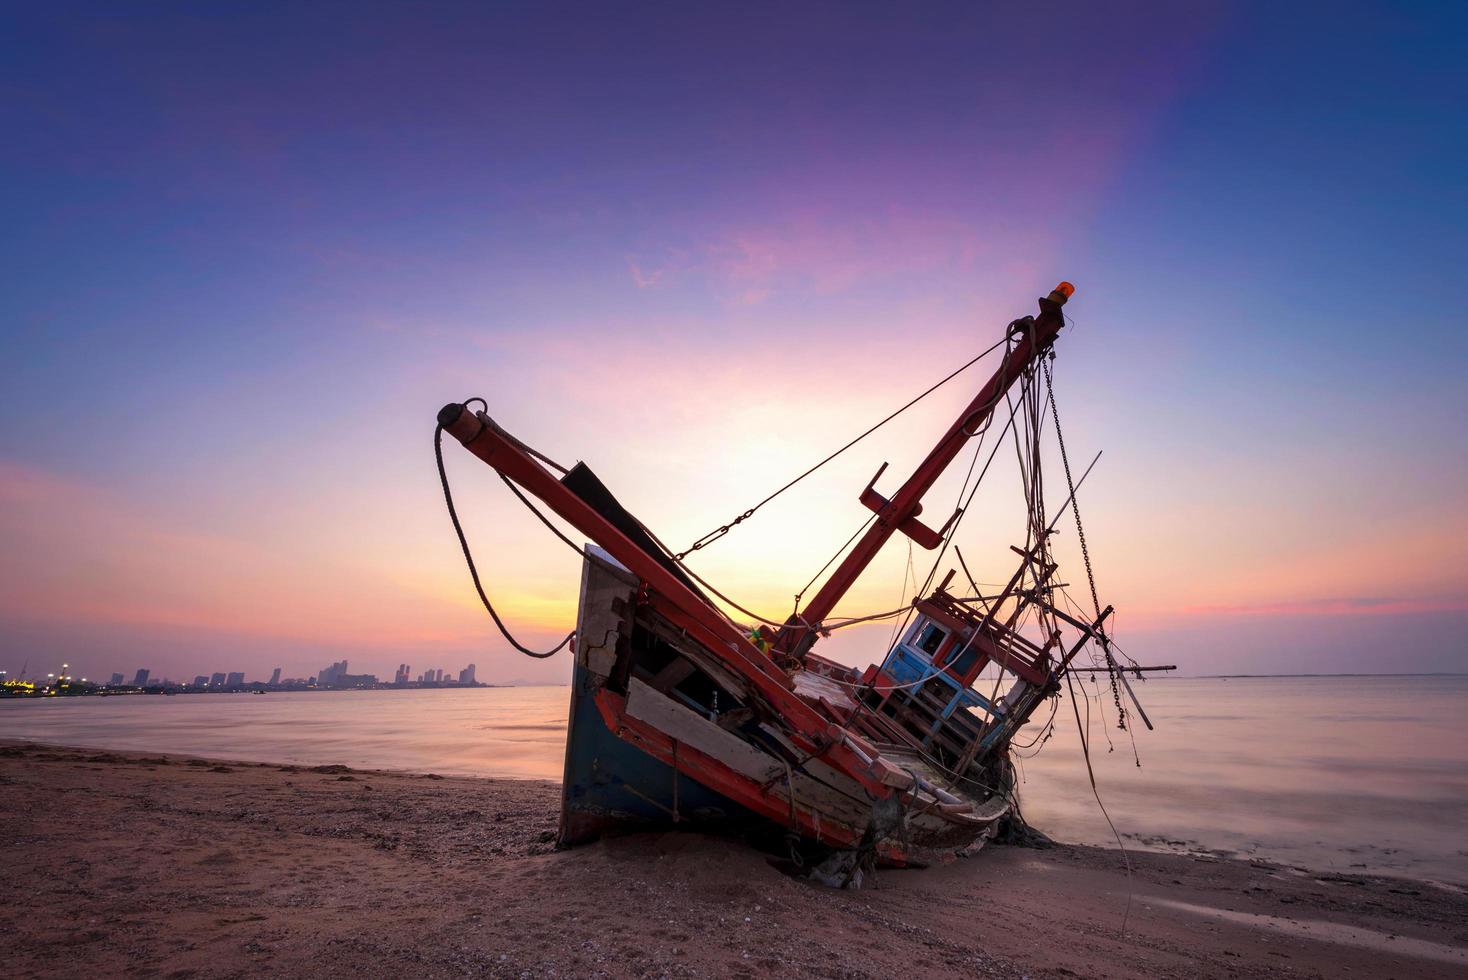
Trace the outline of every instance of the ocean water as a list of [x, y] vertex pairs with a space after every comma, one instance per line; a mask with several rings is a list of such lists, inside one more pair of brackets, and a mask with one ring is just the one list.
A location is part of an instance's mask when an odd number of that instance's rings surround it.
[[[1468, 677], [1374, 677], [1152, 679], [1134, 686], [1157, 730], [1119, 731], [1104, 678], [1076, 706], [1091, 710], [1089, 744], [1099, 795], [1128, 847], [1200, 851], [1277, 861], [1313, 869], [1394, 874], [1468, 886]], [[169, 752], [252, 761], [327, 764], [451, 774], [560, 779], [568, 693], [567, 687], [90, 698], [0, 702], [0, 737], [125, 750]], [[1029, 822], [1061, 840], [1101, 844], [1116, 843], [1091, 790], [1070, 701], [1060, 700], [1052, 737], [1021, 761], [1021, 804]], [[1040, 718], [1018, 741], [1041, 731]]]

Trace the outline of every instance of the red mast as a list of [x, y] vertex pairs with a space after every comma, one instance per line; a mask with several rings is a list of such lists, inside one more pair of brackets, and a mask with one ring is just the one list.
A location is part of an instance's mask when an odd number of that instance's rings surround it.
[[981, 430], [1007, 391], [1035, 360], [1048, 350], [1063, 325], [1062, 307], [1075, 290], [1069, 282], [1062, 282], [1045, 298], [1039, 299], [1040, 314], [1014, 334], [1018, 339], [1000, 367], [890, 501], [876, 492], [873, 485], [885, 468], [885, 463], [859, 499], [879, 517], [807, 605], [787, 621], [775, 643], [776, 651], [802, 658], [816, 640], [814, 626], [825, 619], [894, 533], [900, 531], [930, 551], [941, 543], [942, 535], [918, 521], [922, 498], [960, 452], [971, 435]]

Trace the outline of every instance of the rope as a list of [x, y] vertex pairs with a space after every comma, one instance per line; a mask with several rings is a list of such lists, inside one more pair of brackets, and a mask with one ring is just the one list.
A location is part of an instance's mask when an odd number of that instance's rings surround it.
[[685, 550], [672, 556], [674, 560], [680, 561], [694, 551], [699, 550], [722, 537], [767, 504], [878, 430], [1004, 344], [1008, 342], [1008, 336], [992, 345], [976, 356], [838, 449], [739, 515], [734, 520], [711, 531], [695, 541]]
[[[512, 647], [529, 657], [543, 659], [551, 657], [569, 644], [576, 634], [574, 630], [552, 649], [540, 653], [522, 645], [509, 631], [494, 608], [483, 587], [473, 557], [454, 504], [445, 466], [442, 448], [443, 425], [435, 427], [434, 448], [438, 472], [447, 509], [472, 579], [477, 595], [503, 637]], [[542, 515], [529, 502], [505, 477], [505, 482], [526, 505], [549, 527], [579, 554], [580, 550]]]
[[[991, 451], [972, 488], [967, 488], [967, 477], [959, 495], [962, 501], [958, 516], [950, 528], [924, 582], [919, 594], [926, 593], [934, 580], [938, 569], [970, 508], [971, 503], [990, 467], [1005, 436], [1014, 422], [1015, 414], [1012, 407], [1005, 426], [1001, 431]], [[987, 426], [980, 434], [981, 440], [976, 446], [974, 458], [968, 473], [972, 473], [973, 466], [982, 450], [982, 438], [991, 426]], [[893, 634], [893, 640], [888, 643], [889, 649], [896, 637], [900, 629]], [[966, 488], [967, 498], [962, 497]], [[906, 620], [900, 628], [906, 628]]]
[[866, 622], [878, 621], [904, 614], [910, 610], [911, 603], [885, 612], [844, 619], [834, 622], [824, 621], [817, 626], [824, 631], [829, 631], [844, 628]]
[[521, 491], [508, 477], [501, 473], [500, 478], [511, 491], [535, 516], [579, 557], [583, 557], [583, 550], [549, 520]]
[[797, 608], [805, 593], [826, 570], [836, 561], [879, 515], [875, 510], [863, 522], [857, 529], [837, 550], [832, 556], [811, 578], [794, 597]]
[[[1070, 693], [1089, 779], [1093, 794], [1117, 842], [1123, 858], [1127, 874], [1128, 888], [1127, 904], [1124, 913], [1121, 930], [1124, 936], [1132, 902], [1132, 892], [1131, 888], [1132, 870], [1126, 848], [1099, 795], [1090, 758], [1086, 730], [1082, 725], [1073, 685], [1068, 671], [1066, 679]], [[1089, 722], [1089, 701], [1087, 700], [1087, 722]]]
[[[1079, 501], [1075, 497], [1075, 489], [1058, 414], [1058, 407], [1053, 397], [1053, 383], [1048, 360], [1042, 359], [1041, 364], [1045, 375], [1047, 389], [1050, 393], [1050, 405], [1065, 474], [1072, 499], [1072, 509], [1096, 618], [1101, 619], [1101, 609], [1092, 566], [1079, 508]], [[1111, 689], [1118, 714], [1118, 729], [1127, 730], [1127, 713], [1121, 699], [1115, 672], [1119, 669], [1111, 652], [1109, 640], [1104, 629], [1098, 629], [1099, 639], [1107, 666]]]

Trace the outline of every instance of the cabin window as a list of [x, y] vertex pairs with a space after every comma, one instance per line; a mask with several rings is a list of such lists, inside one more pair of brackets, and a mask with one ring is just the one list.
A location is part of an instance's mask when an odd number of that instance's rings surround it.
[[964, 677], [972, 669], [978, 658], [978, 651], [971, 642], [955, 651], [956, 656], [951, 655], [947, 667], [951, 672], [960, 678]]
[[919, 649], [931, 656], [938, 650], [946, 636], [946, 631], [935, 625], [927, 624], [920, 633], [917, 645]]

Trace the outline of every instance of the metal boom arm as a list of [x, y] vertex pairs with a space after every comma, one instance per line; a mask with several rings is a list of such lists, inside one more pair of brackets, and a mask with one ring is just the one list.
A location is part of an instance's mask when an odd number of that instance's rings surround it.
[[1002, 364], [890, 501], [883, 498], [870, 485], [862, 495], [862, 503], [878, 513], [877, 519], [818, 592], [781, 630], [775, 645], [780, 652], [802, 658], [816, 640], [815, 626], [827, 617], [888, 540], [899, 530], [926, 548], [936, 548], [942, 536], [918, 521], [922, 498], [961, 451], [968, 439], [983, 427], [1006, 392], [1034, 361], [1050, 348], [1064, 322], [1061, 309], [1075, 289], [1069, 282], [1062, 282], [1047, 297], [1039, 300], [1039, 313], [1022, 333]]

